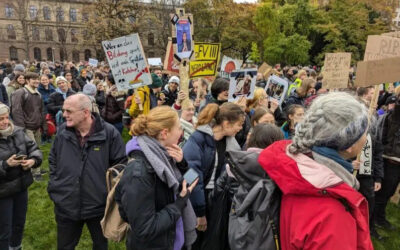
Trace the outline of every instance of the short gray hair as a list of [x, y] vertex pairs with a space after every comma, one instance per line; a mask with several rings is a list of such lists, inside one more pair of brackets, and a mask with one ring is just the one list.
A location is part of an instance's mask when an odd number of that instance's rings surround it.
[[333, 92], [321, 96], [314, 100], [311, 106], [306, 112], [304, 120], [297, 125], [295, 135], [289, 148], [289, 152], [293, 154], [310, 152], [313, 146], [322, 146], [332, 148], [340, 151], [348, 148], [358, 141], [368, 128], [368, 111], [365, 105], [360, 102], [353, 96], [344, 92]]

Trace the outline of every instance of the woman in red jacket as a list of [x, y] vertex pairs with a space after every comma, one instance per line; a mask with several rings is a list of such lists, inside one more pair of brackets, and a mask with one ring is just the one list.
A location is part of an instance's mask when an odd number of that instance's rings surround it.
[[280, 224], [280, 237], [282, 249], [339, 249], [343, 250], [368, 249], [373, 249], [370, 238], [368, 222], [368, 209], [366, 200], [357, 190], [360, 184], [352, 174], [353, 168], [348, 159], [356, 157], [366, 142], [366, 134], [368, 127], [368, 113], [365, 107], [349, 94], [340, 92], [335, 92], [317, 98], [307, 112], [304, 120], [298, 124], [295, 135], [292, 141], [278, 141], [260, 153], [259, 162], [263, 168], [279, 187], [283, 193], [281, 205]]

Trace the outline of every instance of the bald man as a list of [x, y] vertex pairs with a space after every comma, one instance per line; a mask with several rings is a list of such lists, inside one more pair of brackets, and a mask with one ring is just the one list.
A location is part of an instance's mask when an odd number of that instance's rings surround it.
[[86, 223], [91, 235], [93, 243], [93, 249], [99, 250], [108, 249], [107, 240], [102, 233], [100, 222], [104, 214], [107, 194], [105, 178], [107, 169], [112, 166], [119, 163], [126, 163], [123, 141], [118, 131], [111, 125], [106, 122], [97, 114], [91, 112], [92, 106], [91, 100], [85, 94], [76, 94], [67, 98], [63, 105], [63, 115], [65, 122], [59, 128], [49, 156], [50, 176], [48, 187], [48, 192], [55, 205], [55, 214], [57, 225], [57, 245], [59, 250], [75, 249], [81, 236], [83, 225]]

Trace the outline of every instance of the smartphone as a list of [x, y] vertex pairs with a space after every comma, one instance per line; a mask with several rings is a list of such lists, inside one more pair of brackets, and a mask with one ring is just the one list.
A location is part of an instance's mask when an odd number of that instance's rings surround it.
[[15, 160], [24, 160], [28, 157], [25, 155], [17, 155], [15, 158]]
[[189, 169], [184, 175], [183, 177], [186, 181], [189, 186], [199, 178], [199, 174], [193, 169]]

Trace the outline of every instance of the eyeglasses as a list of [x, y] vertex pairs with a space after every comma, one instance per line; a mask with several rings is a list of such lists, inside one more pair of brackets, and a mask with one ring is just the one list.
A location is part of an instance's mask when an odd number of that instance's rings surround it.
[[64, 113], [71, 114], [79, 111], [83, 111], [85, 109], [72, 110], [66, 109], [62, 109], [63, 114]]

